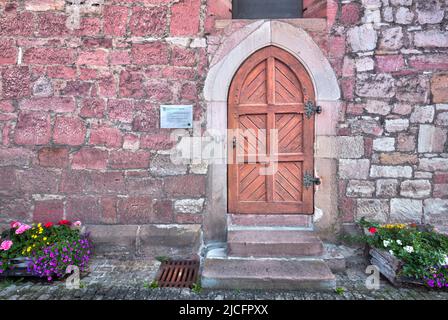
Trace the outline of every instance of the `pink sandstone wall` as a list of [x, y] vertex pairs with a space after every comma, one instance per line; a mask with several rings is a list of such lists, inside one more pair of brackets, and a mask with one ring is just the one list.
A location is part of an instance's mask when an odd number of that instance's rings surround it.
[[[215, 24], [231, 17], [229, 0], [117, 0], [91, 1], [82, 9], [80, 29], [70, 30], [65, 25], [71, 6], [62, 0], [0, 1], [0, 223], [8, 223], [11, 219], [34, 220], [80, 219], [92, 224], [201, 223], [204, 210], [207, 169], [199, 166], [171, 164], [165, 151], [173, 146], [167, 129], [159, 129], [159, 104], [194, 104], [194, 118], [205, 126], [205, 108], [202, 91], [209, 61], [229, 34], [244, 26], [248, 22], [235, 23], [225, 28], [215, 29]], [[309, 32], [333, 66], [342, 90], [344, 102], [338, 125], [338, 135], [344, 138], [350, 151], [338, 159], [339, 224], [349, 224], [363, 216], [381, 221], [416, 221], [448, 226], [448, 144], [447, 139], [448, 113], [448, 7], [444, 0], [363, 0], [343, 1], [329, 0], [323, 5], [318, 0], [313, 7], [326, 9], [328, 29]]]

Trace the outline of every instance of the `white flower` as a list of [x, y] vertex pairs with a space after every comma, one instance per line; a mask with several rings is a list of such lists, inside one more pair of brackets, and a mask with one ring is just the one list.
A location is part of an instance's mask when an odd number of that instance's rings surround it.
[[389, 252], [393, 257], [394, 255], [394, 254], [393, 250], [389, 250]]
[[412, 253], [414, 250], [415, 249], [411, 246], [405, 246], [403, 249], [409, 253]]
[[402, 245], [402, 241], [400, 240], [396, 240], [396, 242], [398, 245]]
[[444, 265], [448, 265], [448, 255], [445, 256]]
[[388, 247], [391, 241], [387, 240], [383, 240], [383, 243], [384, 247]]

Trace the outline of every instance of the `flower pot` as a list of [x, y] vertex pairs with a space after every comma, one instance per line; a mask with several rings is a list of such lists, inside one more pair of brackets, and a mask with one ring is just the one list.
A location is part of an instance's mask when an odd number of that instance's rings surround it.
[[395, 286], [400, 286], [404, 284], [425, 285], [425, 281], [403, 276], [399, 274], [404, 264], [405, 263], [388, 252], [384, 250], [380, 250], [375, 248], [370, 248], [369, 252], [370, 256], [370, 260], [371, 264], [376, 266], [379, 270], [379, 271], [389, 282]]
[[11, 266], [6, 270], [4, 270], [4, 272], [0, 274], [0, 277], [31, 277], [35, 276], [32, 273], [28, 271], [28, 264], [32, 261], [30, 258], [26, 257], [18, 257], [20, 258], [15, 258], [10, 260]]

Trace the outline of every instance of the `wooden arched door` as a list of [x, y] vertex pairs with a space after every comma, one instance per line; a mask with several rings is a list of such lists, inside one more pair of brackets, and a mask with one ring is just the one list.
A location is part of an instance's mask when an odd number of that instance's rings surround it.
[[279, 214], [284, 213], [313, 214], [313, 202], [314, 188], [306, 183], [313, 177], [314, 113], [311, 108], [314, 104], [315, 97], [312, 83], [307, 72], [301, 63], [289, 53], [277, 47], [270, 46], [257, 51], [244, 62], [235, 75], [230, 87], [228, 105], [229, 150], [228, 155], [228, 213]]

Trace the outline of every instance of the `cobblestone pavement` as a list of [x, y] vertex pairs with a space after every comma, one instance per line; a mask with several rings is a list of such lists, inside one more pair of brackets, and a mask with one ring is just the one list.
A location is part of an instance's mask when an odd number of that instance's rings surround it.
[[11, 279], [0, 280], [0, 300], [23, 300], [34, 299], [41, 300], [54, 299], [58, 300], [79, 299], [95, 300], [110, 299], [177, 299], [198, 300], [203, 299], [224, 300], [245, 299], [256, 300], [261, 299], [316, 300], [330, 300], [363, 299], [395, 300], [448, 299], [448, 291], [441, 292], [420, 288], [413, 287], [396, 289], [383, 280], [379, 290], [367, 290], [364, 284], [367, 276], [364, 272], [366, 266], [361, 263], [350, 264], [346, 271], [337, 275], [337, 292], [283, 291], [225, 290], [207, 290], [203, 289], [198, 293], [188, 289], [151, 288], [150, 284], [156, 273], [160, 263], [154, 260], [146, 259], [123, 259], [98, 257], [92, 260], [91, 273], [82, 279], [80, 289], [66, 289], [63, 281], [55, 282], [50, 284], [39, 280], [26, 280], [19, 281]]

